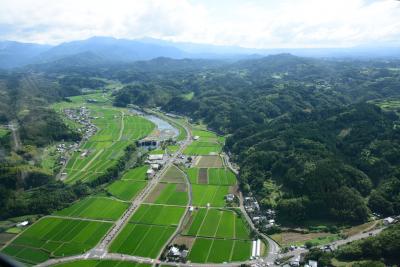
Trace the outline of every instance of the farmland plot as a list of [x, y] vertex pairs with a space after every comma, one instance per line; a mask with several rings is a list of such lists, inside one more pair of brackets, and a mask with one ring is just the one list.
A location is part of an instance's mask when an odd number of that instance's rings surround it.
[[69, 219], [51, 218], [44, 218], [34, 224], [26, 230], [9, 245], [1, 251], [15, 258], [20, 261], [31, 264], [36, 264], [47, 260], [50, 256], [59, 257], [73, 255], [82, 253], [90, 249], [96, 245], [112, 225], [111, 223], [104, 222], [86, 221]]
[[208, 203], [211, 207], [224, 207], [225, 205], [225, 197], [229, 192], [230, 189], [229, 186], [206, 185], [204, 185], [194, 184], [193, 186], [192, 184], [193, 205], [195, 206], [206, 207]]
[[203, 156], [205, 155], [201, 156], [197, 162], [196, 161], [195, 167], [202, 168], [222, 168], [223, 166], [222, 160], [220, 156], [218, 155]]
[[231, 170], [223, 168], [211, 168], [209, 169], [208, 170], [208, 182], [209, 184], [222, 185], [235, 185], [236, 183], [236, 177], [234, 173]]
[[120, 199], [125, 201], [129, 201], [133, 199], [137, 196], [139, 192], [141, 192], [146, 185], [147, 183], [146, 181], [126, 180], [118, 180], [113, 183], [107, 187], [107, 191], [113, 195], [114, 196]]
[[107, 260], [76, 260], [78, 261], [74, 261], [55, 265], [55, 266], [60, 267], [149, 267], [152, 265], [147, 264], [131, 262], [127, 261]]
[[216, 142], [207, 142], [197, 141], [192, 143], [184, 150], [184, 154], [191, 155], [205, 155], [216, 154], [220, 153], [222, 148], [220, 144]]
[[113, 220], [117, 220], [129, 206], [129, 204], [109, 198], [101, 197], [89, 197], [79, 201], [65, 209], [55, 212], [55, 215], [59, 215], [64, 216], [86, 218], [96, 219]]
[[177, 166], [172, 165], [172, 166], [168, 168], [168, 169], [163, 176], [161, 180], [162, 182], [179, 183], [185, 183], [185, 178], [183, 172], [176, 167]]
[[145, 257], [156, 258], [163, 248], [165, 244], [170, 237], [175, 231], [176, 227], [172, 226], [158, 225], [154, 225], [138, 224], [128, 223], [117, 237], [113, 242], [110, 247], [109, 251], [111, 252], [120, 253], [139, 256]]
[[186, 206], [188, 202], [188, 195], [187, 191], [186, 184], [161, 183], [159, 183], [155, 188], [150, 195], [146, 200], [146, 202], [160, 204], [175, 205]]
[[146, 172], [148, 168], [145, 164], [144, 166], [137, 167], [133, 169], [131, 169], [124, 173], [122, 177], [121, 176], [121, 180], [147, 180], [146, 173]]
[[154, 205], [142, 204], [139, 208], [133, 215], [130, 220], [130, 222], [137, 223], [147, 224], [164, 225], [178, 225], [179, 222], [185, 210], [185, 207], [172, 206]]

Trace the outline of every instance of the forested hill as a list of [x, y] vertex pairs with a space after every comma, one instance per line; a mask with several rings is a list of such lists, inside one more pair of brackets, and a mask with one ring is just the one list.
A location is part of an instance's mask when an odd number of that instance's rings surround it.
[[376, 105], [367, 102], [399, 97], [400, 71], [400, 61], [370, 61], [328, 60], [300, 58], [285, 54], [253, 60], [248, 60], [185, 72], [172, 70], [167, 74], [150, 74], [156, 78], [130, 84], [115, 94], [115, 104], [122, 107], [130, 103], [145, 106], [161, 106], [163, 110], [187, 115], [196, 120], [200, 120], [219, 133], [228, 134], [227, 147], [241, 167], [240, 179], [243, 190], [253, 190], [264, 206], [277, 208], [281, 221], [301, 222], [310, 219], [328, 219], [348, 222], [365, 221], [370, 209], [387, 215], [400, 212], [400, 191], [398, 169], [399, 148], [398, 144], [397, 113], [383, 111]]

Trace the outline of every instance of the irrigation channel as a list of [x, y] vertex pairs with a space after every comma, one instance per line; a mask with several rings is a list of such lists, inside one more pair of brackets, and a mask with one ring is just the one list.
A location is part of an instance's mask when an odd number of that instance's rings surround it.
[[[50, 259], [36, 266], [50, 266], [62, 263], [71, 262], [78, 260], [94, 259], [126, 261], [130, 262], [145, 263], [155, 266], [159, 264], [166, 264], [170, 266], [238, 266], [242, 264], [251, 264], [255, 266], [272, 266], [274, 261], [277, 257], [279, 247], [276, 243], [266, 236], [261, 236], [269, 243], [269, 247], [268, 255], [263, 259], [250, 260], [241, 262], [223, 263], [219, 264], [201, 263], [184, 263], [164, 262], [160, 260], [161, 252], [156, 259], [117, 253], [109, 253], [108, 248], [129, 221], [133, 214], [145, 200], [158, 184], [165, 173], [178, 159], [185, 149], [192, 141], [192, 132], [188, 125], [177, 120], [172, 120], [170, 124], [167, 120], [169, 120], [166, 116], [155, 113], [152, 115], [144, 115], [145, 118], [153, 122], [157, 127], [160, 134], [164, 135], [163, 138], [175, 136], [179, 133], [179, 130], [172, 126], [172, 123], [181, 127], [186, 131], [186, 139], [179, 142], [179, 149], [169, 157], [163, 166], [147, 184], [144, 188], [130, 203], [129, 207], [113, 225], [107, 233], [95, 247], [84, 254], [66, 257]], [[186, 183], [189, 183], [189, 201], [186, 207], [186, 210], [181, 219], [174, 234], [168, 239], [167, 245], [177, 235], [183, 224], [183, 219], [187, 214], [191, 203], [192, 195], [190, 184], [186, 176]], [[240, 207], [250, 225], [253, 230], [257, 231], [244, 209], [242, 204], [243, 200], [240, 196]], [[237, 175], [237, 170], [232, 167], [227, 156], [222, 154], [226, 166], [230, 168]]]

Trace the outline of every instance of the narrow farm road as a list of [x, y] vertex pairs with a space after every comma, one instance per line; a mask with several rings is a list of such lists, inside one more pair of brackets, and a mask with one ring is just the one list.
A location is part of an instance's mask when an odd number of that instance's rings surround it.
[[16, 151], [20, 149], [22, 145], [19, 137], [18, 130], [19, 127], [17, 122], [15, 121], [13, 121], [9, 123], [8, 128], [11, 130], [14, 144], [14, 150]]

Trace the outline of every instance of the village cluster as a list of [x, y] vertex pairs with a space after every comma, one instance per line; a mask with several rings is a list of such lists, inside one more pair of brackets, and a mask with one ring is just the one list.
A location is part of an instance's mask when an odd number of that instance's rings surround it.
[[275, 224], [275, 211], [271, 209], [267, 209], [266, 211], [261, 211], [259, 204], [255, 198], [249, 196], [244, 198], [244, 207], [246, 211], [249, 215], [254, 224], [257, 228], [266, 229], [267, 229], [274, 226]]
[[64, 109], [64, 112], [68, 119], [72, 120], [81, 125], [82, 125], [82, 128], [77, 129], [82, 135], [82, 141], [88, 140], [88, 139], [96, 133], [97, 129], [95, 125], [91, 122], [91, 119], [95, 119], [98, 117], [92, 117], [91, 118], [89, 109], [84, 106], [83, 106], [78, 109]]

